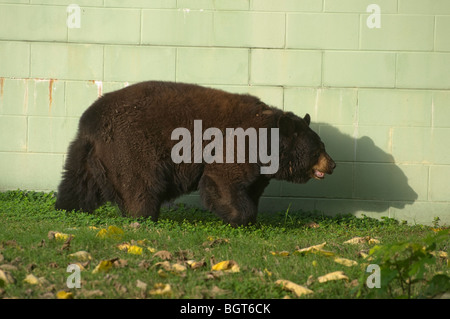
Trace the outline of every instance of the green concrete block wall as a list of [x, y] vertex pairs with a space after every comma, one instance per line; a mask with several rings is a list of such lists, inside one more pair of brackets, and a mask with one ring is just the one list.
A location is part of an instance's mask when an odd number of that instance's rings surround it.
[[[302, 116], [308, 112], [312, 118], [312, 126], [321, 136], [338, 165], [334, 174], [323, 181], [312, 181], [302, 186], [273, 180], [261, 200], [260, 210], [277, 211], [296, 210], [319, 211], [327, 214], [348, 213], [377, 217], [388, 216], [414, 223], [430, 224], [436, 216], [450, 225], [450, 0], [130, 0], [0, 0], [0, 189], [55, 190], [59, 182], [68, 145], [75, 135], [79, 118], [85, 109], [102, 94], [143, 80], [160, 80], [196, 83], [237, 93], [251, 93], [267, 103]], [[69, 27], [67, 21], [73, 13], [70, 8], [73, 3], [79, 6], [80, 27]], [[369, 28], [367, 21], [375, 21], [369, 5], [378, 4], [380, 28]], [[179, 199], [186, 203], [199, 204], [196, 193]]]

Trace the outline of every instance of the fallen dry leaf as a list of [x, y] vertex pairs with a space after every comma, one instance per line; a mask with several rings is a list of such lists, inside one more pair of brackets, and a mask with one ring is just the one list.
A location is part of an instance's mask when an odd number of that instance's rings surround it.
[[113, 265], [115, 268], [123, 268], [127, 266], [128, 266], [128, 264], [127, 260], [122, 259], [118, 258], [119, 259], [114, 260]]
[[432, 255], [436, 257], [443, 258], [443, 259], [448, 258], [448, 253], [444, 251], [440, 251], [434, 252], [435, 251], [431, 252]]
[[75, 263], [71, 263], [78, 266], [80, 270], [81, 271], [85, 271], [85, 268], [89, 262], [86, 263], [86, 262], [82, 264], [83, 263], [77, 262], [73, 262]]
[[32, 274], [27, 274], [27, 275], [23, 281], [27, 283], [32, 285], [36, 285], [39, 284], [39, 278], [38, 278]]
[[158, 257], [163, 260], [171, 260], [172, 258], [172, 254], [170, 252], [163, 250], [161, 251], [159, 251], [154, 254], [153, 257]]
[[103, 291], [96, 289], [98, 290], [82, 290], [81, 294], [86, 298], [102, 297], [104, 295]]
[[140, 289], [145, 290], [147, 289], [147, 285], [146, 283], [141, 281], [142, 280], [137, 280], [136, 283], [136, 287]]
[[56, 298], [59, 299], [73, 299], [73, 293], [64, 291], [58, 291], [56, 295]]
[[0, 269], [0, 281], [4, 282], [5, 285], [12, 284], [16, 283], [14, 277], [7, 271], [3, 271], [5, 270]]
[[312, 253], [321, 255], [329, 257], [332, 256], [334, 256], [334, 253], [330, 251], [323, 250], [323, 249], [326, 244], [326, 242], [324, 242], [324, 243], [296, 250], [293, 254], [303, 254]]
[[152, 295], [170, 295], [172, 294], [172, 290], [170, 285], [168, 284], [160, 283], [156, 283], [153, 288], [153, 289], [149, 291], [149, 294]]
[[67, 240], [70, 236], [74, 237], [74, 235], [62, 233], [57, 231], [49, 231], [47, 237], [51, 240], [55, 239], [58, 240]]
[[356, 261], [344, 258], [336, 257], [334, 259], [335, 262], [345, 266], [350, 267], [354, 266], [358, 264]]
[[183, 272], [187, 270], [186, 266], [176, 263], [174, 264], [172, 264], [172, 271], [179, 272]]
[[2, 270], [9, 271], [17, 271], [18, 269], [18, 267], [14, 265], [8, 264], [2, 264], [4, 265], [0, 265], [0, 269]]
[[307, 223], [305, 226], [309, 228], [318, 228], [321, 226], [317, 223], [312, 221], [312, 222]]
[[323, 250], [323, 249], [326, 244], [326, 242], [322, 242], [324, 243], [308, 247], [307, 248], [297, 249], [296, 252], [307, 252], [315, 250]]
[[75, 237], [71, 235], [65, 240], [61, 249], [62, 250], [66, 250], [70, 249], [70, 244], [72, 240]]
[[318, 277], [318, 279], [317, 279], [319, 283], [324, 283], [329, 281], [344, 280], [348, 281], [349, 279], [344, 273], [343, 271], [334, 271], [336, 272], [329, 273], [325, 275]]
[[141, 227], [140, 223], [136, 222], [134, 222], [128, 225], [130, 228], [136, 229], [139, 229]]
[[79, 261], [87, 261], [92, 260], [92, 258], [91, 254], [86, 251], [79, 251], [72, 254], [69, 254], [68, 257], [75, 259], [77, 259]]
[[232, 273], [241, 271], [237, 263], [233, 260], [226, 260], [213, 265], [211, 269], [213, 271], [234, 272]]
[[155, 264], [155, 267], [159, 267], [163, 269], [159, 269], [158, 274], [160, 276], [165, 278], [168, 274], [167, 275], [166, 271], [171, 273], [174, 274], [179, 275], [186, 271], [187, 270], [186, 266], [176, 263], [171, 265], [169, 261], [163, 261], [165, 262], [160, 262]]
[[380, 242], [380, 241], [374, 238], [371, 238], [370, 236], [367, 236], [363, 237], [355, 237], [351, 239], [344, 242], [344, 244], [361, 244], [365, 243], [372, 244], [379, 244]]
[[274, 284], [281, 285], [283, 289], [293, 292], [294, 292], [297, 297], [300, 297], [304, 295], [312, 294], [314, 292], [313, 291], [303, 286], [297, 284], [293, 282], [286, 280], [277, 280]]
[[192, 269], [198, 269], [203, 267], [206, 266], [206, 262], [205, 261], [201, 261], [197, 262], [193, 260], [187, 260], [186, 262], [190, 267]]
[[103, 238], [110, 238], [119, 239], [123, 237], [124, 233], [124, 232], [121, 228], [114, 226], [110, 225], [107, 229], [101, 229], [96, 235], [96, 237]]
[[117, 246], [120, 250], [127, 251], [127, 253], [132, 254], [138, 255], [142, 255], [143, 251], [143, 248], [139, 246], [135, 245], [132, 245], [128, 243], [124, 243]]
[[270, 253], [275, 256], [281, 256], [286, 257], [290, 255], [291, 254], [287, 251], [279, 251], [281, 252], [275, 251], [271, 251]]
[[95, 268], [92, 272], [94, 274], [100, 272], [107, 272], [113, 267], [114, 263], [118, 258], [113, 258], [115, 259], [107, 260], [102, 260]]

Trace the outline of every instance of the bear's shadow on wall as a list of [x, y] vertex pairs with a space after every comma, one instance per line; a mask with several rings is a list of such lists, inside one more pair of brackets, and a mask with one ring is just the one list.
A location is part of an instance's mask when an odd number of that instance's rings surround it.
[[[377, 146], [369, 136], [355, 138], [326, 123], [316, 123], [311, 126], [321, 137], [330, 156], [337, 162], [337, 166], [333, 174], [320, 181], [313, 180], [301, 185], [284, 182], [272, 182], [260, 202], [260, 211], [268, 210], [275, 211], [278, 204], [280, 212], [289, 207], [290, 211], [320, 211], [330, 215], [340, 214], [374, 212], [380, 213], [387, 212], [391, 206], [400, 209], [415, 202], [419, 196], [408, 183], [408, 178], [399, 166], [395, 162], [394, 157]], [[277, 195], [282, 197], [281, 206], [279, 200], [274, 200]]]

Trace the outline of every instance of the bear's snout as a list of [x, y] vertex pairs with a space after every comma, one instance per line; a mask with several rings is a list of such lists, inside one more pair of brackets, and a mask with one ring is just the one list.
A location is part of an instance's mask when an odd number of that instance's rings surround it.
[[327, 153], [323, 152], [322, 152], [319, 157], [319, 158], [317, 162], [312, 168], [312, 176], [316, 179], [321, 179], [325, 178], [326, 173], [327, 174], [331, 175], [333, 172], [336, 166], [336, 164], [333, 160]]

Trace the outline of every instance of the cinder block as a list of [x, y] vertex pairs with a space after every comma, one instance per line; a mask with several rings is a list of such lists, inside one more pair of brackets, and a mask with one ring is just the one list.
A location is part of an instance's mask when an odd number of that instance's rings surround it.
[[313, 88], [286, 87], [284, 90], [284, 102], [283, 109], [288, 112], [292, 112], [299, 116], [303, 117], [306, 113], [310, 114], [312, 122], [316, 122], [320, 121], [319, 116], [319, 89]]
[[397, 161], [412, 163], [420, 163], [429, 164], [433, 156], [432, 133], [430, 128], [418, 127], [395, 127], [393, 130], [393, 155]]
[[432, 51], [434, 47], [434, 16], [426, 15], [410, 15], [388, 14], [382, 14], [380, 17], [381, 28], [369, 28], [367, 25], [368, 13], [361, 16], [361, 49], [368, 50], [395, 50]]
[[367, 90], [363, 89], [358, 91], [358, 99], [359, 109], [358, 113], [360, 125], [375, 125], [398, 126], [431, 126], [432, 98], [432, 91], [426, 91], [400, 90], [373, 89]]
[[385, 126], [360, 126], [357, 128], [356, 151], [356, 161], [363, 162], [394, 163], [396, 159], [392, 155], [393, 128]]
[[387, 201], [393, 200], [398, 201], [406, 201], [423, 200], [427, 198], [428, 167], [421, 165], [404, 165], [369, 163], [355, 163], [355, 194], [356, 198], [365, 199], [371, 199]]
[[367, 216], [373, 217], [377, 217], [384, 216], [388, 215], [389, 209], [390, 206], [388, 202], [382, 201], [357, 200], [341, 199], [321, 199], [316, 201], [316, 205], [315, 209], [328, 215], [333, 216], [340, 214], [351, 214], [359, 217], [363, 214]]
[[20, 4], [18, 3], [23, 4], [28, 4], [30, 0], [0, 0], [0, 3], [7, 3]]
[[50, 80], [30, 79], [27, 81], [28, 89], [28, 100], [27, 115], [53, 116], [65, 116], [65, 86], [64, 81], [56, 80]]
[[319, 135], [324, 143], [326, 148], [327, 153], [332, 157], [334, 161], [338, 161], [355, 162], [355, 153], [357, 140], [354, 136], [355, 132], [355, 127], [348, 125], [331, 125], [324, 123], [318, 123], [319, 127], [318, 129], [313, 128]]
[[287, 13], [287, 33], [286, 48], [312, 49], [358, 49], [359, 45], [359, 14], [311, 13]]
[[48, 117], [33, 117], [28, 118], [28, 152], [53, 153], [66, 153], [70, 143], [74, 138], [76, 134], [78, 126], [78, 118]]
[[179, 8], [200, 9], [207, 10], [211, 10], [215, 8], [215, 0], [177, 0], [177, 7]]
[[271, 180], [269, 185], [266, 188], [262, 196], [273, 197], [277, 196], [281, 196], [281, 186], [282, 182], [277, 180]]
[[210, 87], [223, 90], [231, 93], [242, 94], [249, 94], [258, 97], [262, 101], [268, 105], [277, 107], [281, 109], [283, 108], [283, 88], [279, 87], [269, 86], [239, 86], [217, 85], [213, 85]]
[[177, 81], [182, 82], [191, 82], [201, 84], [229, 84], [231, 85], [248, 84], [248, 49], [214, 48], [178, 48], [177, 71]]
[[430, 14], [443, 15], [450, 14], [450, 2], [446, 0], [398, 0], [399, 6], [399, 13], [403, 13], [426, 14]]
[[104, 57], [104, 81], [126, 81], [135, 82], [149, 80], [162, 80], [171, 81], [175, 80], [175, 71], [176, 49], [174, 48], [135, 46], [105, 46]]
[[64, 116], [65, 112], [64, 107], [64, 82], [55, 80], [29, 79], [4, 79], [0, 81], [0, 106], [1, 114], [6, 115], [27, 115]]
[[304, 0], [300, 1], [296, 0], [280, 0], [276, 1], [270, 0], [251, 0], [250, 5], [251, 10], [260, 11], [279, 11], [283, 12], [287, 11], [310, 12], [322, 12], [322, 1], [312, 0]]
[[327, 86], [350, 87], [395, 87], [395, 53], [383, 52], [377, 52], [325, 51], [323, 59], [323, 85]]
[[251, 84], [260, 85], [305, 86], [319, 86], [321, 83], [321, 52], [315, 51], [285, 50], [256, 49], [251, 51], [251, 63], [250, 80]]
[[431, 137], [432, 159], [432, 163], [437, 164], [450, 164], [450, 148], [444, 146], [448, 145], [450, 136], [450, 128], [436, 128], [431, 130]]
[[66, 115], [70, 117], [80, 117], [85, 110], [102, 94], [103, 83], [92, 81], [67, 81], [65, 88], [65, 93]]
[[108, 8], [90, 8], [89, 7], [81, 9], [80, 22], [80, 28], [68, 28], [68, 42], [94, 43], [127, 44], [140, 44], [140, 10], [136, 9]]
[[423, 53], [415, 52], [413, 53], [398, 53], [397, 58], [397, 87], [402, 88], [444, 89], [450, 89], [450, 53]]
[[215, 0], [215, 8], [218, 10], [249, 10], [250, 4], [250, 0]]
[[445, 127], [450, 128], [450, 91], [434, 91], [433, 94], [432, 123], [433, 127]]
[[430, 201], [439, 201], [450, 202], [450, 193], [448, 185], [449, 185], [450, 173], [450, 166], [446, 165], [434, 165], [430, 167]]
[[26, 151], [27, 147], [27, 120], [25, 116], [8, 116], [0, 115], [0, 152], [8, 151], [11, 152], [22, 152]]
[[0, 77], [15, 77], [19, 78], [23, 77], [25, 78], [29, 77], [30, 73], [30, 47], [29, 43], [21, 42], [6, 42], [0, 41]]
[[[135, 0], [131, 1], [115, 0], [104, 0], [104, 4], [105, 7], [111, 7], [142, 8], [151, 8], [160, 9], [177, 8], [177, 0]], [[103, 1], [103, 0], [99, 0], [99, 1]]]
[[17, 189], [45, 191], [56, 190], [61, 177], [63, 161], [63, 155], [49, 154], [9, 153], [0, 153], [0, 176], [2, 176], [0, 183], [0, 190], [6, 190]]
[[29, 93], [28, 82], [31, 80], [27, 79], [16, 79], [0, 78], [0, 109], [2, 115], [26, 115], [28, 111]]
[[450, 16], [437, 16], [435, 17], [436, 21], [436, 29], [435, 34], [436, 32], [435, 41], [435, 50], [438, 51], [450, 51], [450, 39], [449, 35], [450, 31]]
[[64, 7], [56, 6], [37, 6], [4, 4], [0, 6], [0, 39], [16, 40], [41, 41], [67, 41], [67, 24], [66, 26], [67, 13]]
[[[29, 2], [32, 4], [40, 4], [61, 5], [68, 5], [76, 3], [80, 6], [102, 6], [103, 4], [103, 0], [79, 0], [75, 1], [71, 0], [28, 0], [25, 2]], [[150, 1], [152, 0], [147, 0]]]
[[174, 10], [143, 10], [142, 15], [142, 33], [141, 38], [142, 44], [161, 45], [192, 46], [209, 46], [213, 45], [213, 37], [214, 33], [213, 24], [213, 11], [208, 11], [192, 10], [186, 8]]
[[293, 112], [302, 117], [308, 112], [312, 117], [312, 121], [342, 125], [354, 124], [356, 120], [357, 93], [356, 89], [345, 89], [321, 88], [317, 89], [307, 88], [285, 88], [285, 110]]
[[354, 12], [363, 13], [367, 12], [368, 6], [372, 4], [377, 4], [383, 14], [388, 13], [397, 13], [397, 0], [379, 0], [375, 1], [371, 0], [324, 0], [324, 12]]
[[446, 225], [450, 224], [450, 216], [448, 213], [450, 210], [450, 203], [446, 202], [437, 202], [421, 201], [417, 201], [412, 204], [410, 203], [405, 203], [405, 206], [395, 207], [390, 208], [390, 217], [396, 219], [400, 221], [404, 220], [408, 221], [408, 224], [412, 225], [419, 224], [432, 226], [435, 217], [440, 217], [440, 225]]
[[31, 43], [31, 77], [35, 78], [54, 79], [91, 80], [103, 79], [103, 47], [99, 45], [87, 44], [68, 44], [46, 43]]
[[218, 46], [249, 47], [280, 48], [284, 47], [285, 37], [285, 17], [284, 13], [236, 11], [216, 11], [214, 14], [214, 44]]
[[416, 127], [410, 128], [403, 127], [399, 128], [394, 128], [393, 153], [397, 161], [411, 162], [415, 162], [427, 164], [446, 164], [450, 163], [450, 148], [443, 146], [448, 144], [448, 140], [450, 136], [450, 128], [420, 128]]

